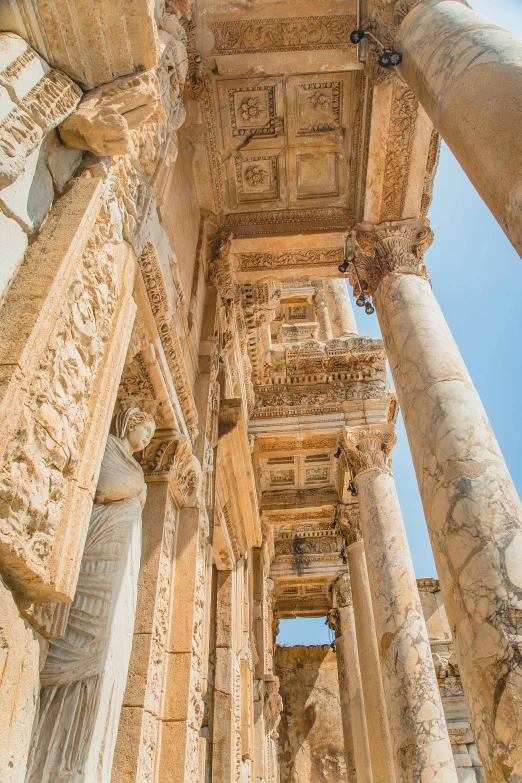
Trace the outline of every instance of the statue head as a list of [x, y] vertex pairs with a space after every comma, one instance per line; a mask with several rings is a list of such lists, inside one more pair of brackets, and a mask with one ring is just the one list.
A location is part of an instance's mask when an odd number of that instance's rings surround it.
[[137, 452], [142, 451], [150, 442], [154, 434], [156, 425], [153, 416], [136, 408], [130, 408], [127, 410], [119, 413], [114, 417], [113, 424], [113, 434], [117, 437], [121, 439], [131, 454]]

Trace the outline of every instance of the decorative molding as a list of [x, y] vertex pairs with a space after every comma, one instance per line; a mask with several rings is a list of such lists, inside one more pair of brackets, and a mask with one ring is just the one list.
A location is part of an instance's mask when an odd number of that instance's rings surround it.
[[388, 472], [391, 470], [391, 452], [397, 440], [394, 424], [384, 424], [379, 426], [350, 428], [345, 427], [339, 438], [339, 443], [346, 457], [349, 466], [355, 476], [367, 470], [376, 470]]
[[318, 413], [318, 409], [325, 413], [341, 409], [342, 404], [348, 401], [378, 399], [382, 398], [386, 392], [386, 380], [381, 381], [359, 382], [349, 384], [341, 382], [317, 385], [306, 387], [282, 387], [278, 385], [267, 387], [256, 387], [256, 403], [253, 418], [277, 418]]
[[433, 593], [440, 592], [440, 584], [438, 579], [432, 578], [419, 578], [416, 580], [419, 593], [422, 592], [426, 592]]
[[183, 507], [187, 502], [189, 497], [197, 488], [200, 474], [199, 467], [193, 455], [189, 438], [174, 430], [164, 430], [158, 429], [150, 443], [142, 453], [139, 460], [144, 472], [146, 481], [154, 481], [167, 480], [179, 507]]
[[224, 225], [225, 231], [236, 230], [238, 234], [258, 233], [262, 226], [267, 232], [274, 233], [288, 231], [291, 225], [299, 226], [300, 231], [315, 231], [317, 224], [325, 224], [324, 228], [331, 230], [345, 230], [351, 227], [353, 220], [353, 210], [348, 208], [328, 207], [329, 208], [306, 209], [295, 209], [272, 211], [234, 213], [226, 216]]
[[240, 253], [236, 255], [241, 271], [263, 271], [275, 269], [281, 269], [312, 266], [319, 267], [327, 267], [331, 269], [334, 265], [338, 265], [342, 262], [344, 255], [344, 248], [325, 248], [323, 249], [312, 249]]
[[352, 606], [353, 601], [351, 585], [349, 576], [345, 573], [338, 578], [334, 584], [334, 586], [338, 607]]
[[401, 83], [394, 82], [387, 147], [380, 216], [381, 221], [401, 219], [408, 186], [408, 181], [417, 113], [419, 104], [412, 91]]
[[356, 17], [351, 15], [340, 15], [338, 16], [318, 16], [270, 19], [224, 21], [210, 22], [209, 26], [215, 39], [212, 55], [230, 55], [273, 52], [309, 51], [335, 49], [350, 49], [349, 37], [356, 24]]
[[[174, 312], [170, 303], [159, 260], [153, 242], [148, 242], [139, 258], [139, 263], [148, 295], [149, 301], [171, 374], [188, 430], [193, 442], [198, 434], [197, 426], [198, 417], [190, 382], [187, 374]], [[181, 305], [181, 296], [178, 296], [177, 306]]]

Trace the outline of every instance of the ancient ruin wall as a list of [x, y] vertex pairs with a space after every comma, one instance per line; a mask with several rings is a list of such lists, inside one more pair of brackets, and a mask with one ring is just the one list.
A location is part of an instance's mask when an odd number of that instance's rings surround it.
[[276, 672], [280, 679], [280, 692], [283, 702], [283, 709], [279, 732], [280, 783], [313, 783], [326, 780], [330, 783], [347, 783], [346, 766], [344, 751], [336, 656], [329, 645], [276, 647]]

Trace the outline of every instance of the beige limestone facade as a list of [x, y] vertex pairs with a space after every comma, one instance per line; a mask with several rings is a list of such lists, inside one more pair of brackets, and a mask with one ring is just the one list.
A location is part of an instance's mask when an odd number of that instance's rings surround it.
[[[0, 0], [0, 783], [463, 783], [522, 783], [522, 508], [490, 424], [430, 287], [423, 255], [435, 239], [427, 218], [441, 139], [445, 139], [515, 247], [522, 253], [521, 40], [483, 19], [460, 0], [270, 0], [248, 3], [189, 0]], [[415, 578], [390, 461], [401, 406], [439, 578]], [[324, 617], [333, 633], [331, 646], [285, 648], [275, 644], [281, 618]], [[378, 317], [383, 339], [358, 335], [351, 293], [357, 304]]]

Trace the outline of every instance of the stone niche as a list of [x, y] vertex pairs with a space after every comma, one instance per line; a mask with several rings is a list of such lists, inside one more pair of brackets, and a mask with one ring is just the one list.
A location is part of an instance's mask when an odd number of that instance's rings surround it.
[[276, 672], [280, 680], [280, 692], [283, 702], [283, 711], [279, 731], [279, 754], [281, 783], [291, 783], [295, 780], [311, 781], [327, 780], [331, 783], [347, 783], [346, 764], [344, 749], [336, 656], [329, 645], [277, 647], [275, 656]]

